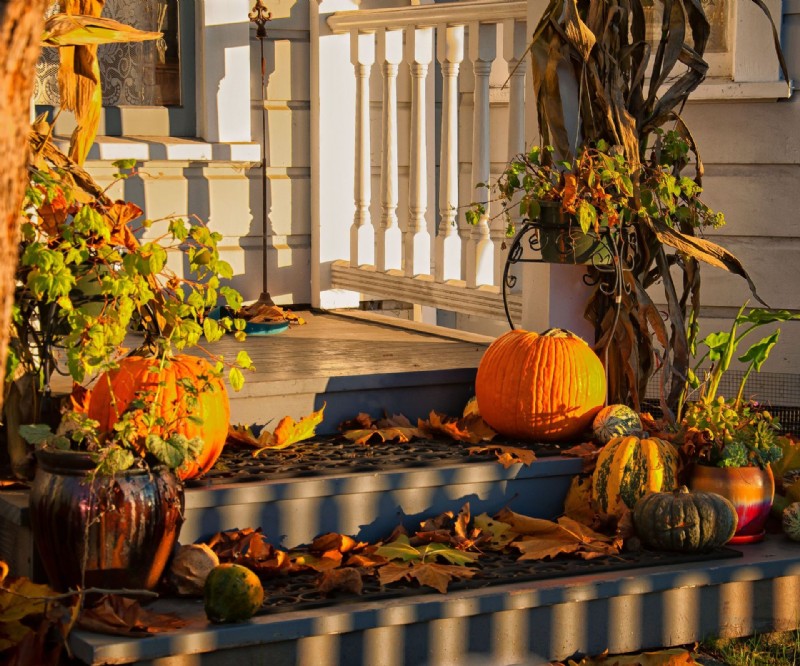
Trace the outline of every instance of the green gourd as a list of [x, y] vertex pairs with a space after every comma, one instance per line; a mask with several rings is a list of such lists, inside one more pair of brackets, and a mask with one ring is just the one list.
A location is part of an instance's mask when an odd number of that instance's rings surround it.
[[643, 544], [653, 549], [683, 552], [699, 552], [711, 550], [728, 542], [735, 533], [738, 520], [736, 510], [730, 501], [718, 494], [707, 492], [690, 492], [685, 486], [672, 492], [651, 493], [638, 501], [633, 512], [634, 525]]

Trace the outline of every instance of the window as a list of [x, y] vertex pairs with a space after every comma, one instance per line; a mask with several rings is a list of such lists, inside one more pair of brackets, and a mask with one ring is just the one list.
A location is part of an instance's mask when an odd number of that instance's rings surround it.
[[[156, 41], [99, 45], [98, 51], [105, 111], [101, 132], [108, 135], [137, 134], [192, 136], [195, 130], [194, 110], [195, 104], [191, 86], [194, 79], [193, 69], [182, 65], [193, 62], [194, 38], [193, 2], [185, 0], [106, 0], [102, 15], [142, 30], [162, 32], [163, 38]], [[35, 105], [45, 107], [59, 107], [58, 77], [59, 49], [46, 48], [38, 62], [34, 94]], [[151, 123], [153, 107], [162, 109], [157, 122]], [[57, 11], [58, 3], [54, 3], [48, 13]], [[139, 130], [143, 125], [153, 129], [145, 132]], [[136, 115], [150, 112], [137, 121]]]

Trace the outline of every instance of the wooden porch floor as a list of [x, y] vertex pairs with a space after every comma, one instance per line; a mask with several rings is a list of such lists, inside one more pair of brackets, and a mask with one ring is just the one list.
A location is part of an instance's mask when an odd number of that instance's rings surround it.
[[230, 391], [233, 423], [266, 423], [287, 415], [297, 419], [326, 404], [325, 420], [317, 432], [333, 432], [339, 423], [364, 410], [377, 417], [383, 412], [400, 412], [413, 419], [427, 414], [431, 408], [447, 412], [461, 408], [471, 393], [476, 369], [491, 338], [369, 313], [353, 311], [333, 312], [297, 312], [307, 322], [275, 335], [249, 336], [242, 344], [229, 336], [207, 348], [232, 360], [241, 349], [247, 350], [256, 369], [247, 373], [245, 386], [239, 393]]
[[246, 375], [247, 382], [282, 382], [302, 378], [320, 378], [418, 371], [447, 370], [457, 368], [476, 368], [485, 349], [491, 338], [358, 311], [336, 312], [297, 312], [307, 324], [291, 327], [286, 331], [277, 335], [250, 336], [241, 344], [230, 335], [208, 348], [232, 359], [240, 349], [246, 350], [254, 362], [255, 371]]

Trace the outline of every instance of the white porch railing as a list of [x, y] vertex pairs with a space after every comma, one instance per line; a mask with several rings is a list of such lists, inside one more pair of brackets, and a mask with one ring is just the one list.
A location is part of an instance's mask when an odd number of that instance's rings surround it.
[[[474, 187], [499, 171], [509, 158], [525, 148], [526, 23], [527, 0], [489, 1], [448, 3], [376, 10], [337, 11], [328, 15], [317, 38], [330, 40], [330, 48], [319, 47], [320, 126], [318, 250], [319, 270], [316, 287], [322, 307], [326, 306], [324, 294], [341, 294], [345, 290], [504, 321], [501, 283], [509, 242], [505, 235], [506, 221], [489, 209], [476, 226], [468, 225], [463, 212], [472, 201], [487, 199], [486, 187]], [[522, 309], [520, 294], [512, 294], [509, 303], [512, 317], [519, 322]], [[347, 72], [333, 61], [346, 44], [349, 49]], [[330, 76], [341, 77], [342, 85], [330, 86]], [[338, 126], [336, 138], [325, 135]], [[335, 126], [331, 114], [342, 120]]]

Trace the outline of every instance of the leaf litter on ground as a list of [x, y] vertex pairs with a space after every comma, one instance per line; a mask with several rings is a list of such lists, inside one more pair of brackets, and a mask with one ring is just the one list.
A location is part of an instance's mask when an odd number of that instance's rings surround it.
[[254, 435], [253, 426], [233, 425], [229, 427], [227, 442], [253, 447], [253, 457], [257, 457], [268, 450], [281, 450], [300, 442], [310, 439], [316, 434], [316, 427], [322, 422], [326, 405], [324, 404], [320, 409], [296, 421], [290, 416], [283, 417], [272, 432], [265, 427], [261, 430], [258, 436]]

